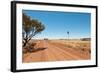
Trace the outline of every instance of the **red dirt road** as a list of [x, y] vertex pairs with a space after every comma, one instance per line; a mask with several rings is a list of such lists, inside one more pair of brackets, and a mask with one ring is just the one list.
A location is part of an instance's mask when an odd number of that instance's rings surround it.
[[36, 46], [34, 46], [40, 50], [35, 51], [35, 52], [23, 54], [23, 62], [26, 63], [33, 62], [37, 62], [52, 61], [57, 61], [72, 60], [85, 60], [90, 59], [90, 53], [88, 53], [84, 51], [85, 52], [78, 50], [76, 50], [72, 48], [69, 48], [65, 45], [57, 43], [54, 43], [48, 40], [40, 40], [42, 41], [38, 41]]

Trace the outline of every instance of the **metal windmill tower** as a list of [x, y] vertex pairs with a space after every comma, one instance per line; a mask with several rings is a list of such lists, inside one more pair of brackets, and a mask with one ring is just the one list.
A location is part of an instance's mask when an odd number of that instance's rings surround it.
[[67, 31], [68, 39], [69, 41], [69, 31]]

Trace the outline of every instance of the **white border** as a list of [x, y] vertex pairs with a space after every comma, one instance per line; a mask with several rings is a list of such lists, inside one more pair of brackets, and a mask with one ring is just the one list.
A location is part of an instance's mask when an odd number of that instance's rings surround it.
[[[65, 6], [67, 7], [63, 6], [65, 7], [61, 6], [62, 7], [58, 6], [40, 5], [36, 5], [32, 4], [34, 5], [29, 4], [31, 5], [25, 4], [17, 4], [17, 10], [16, 14], [17, 12], [17, 18], [16, 16], [17, 22], [16, 20], [17, 32], [17, 46], [16, 44], [17, 53], [16, 57], [17, 63], [17, 70], [28, 69], [33, 69], [44, 68], [59, 67], [63, 67], [78, 66], [93, 65], [95, 65], [95, 57], [96, 53], [95, 55], [96, 50], [95, 45], [96, 45], [95, 41], [96, 43], [95, 36], [96, 38], [95, 33], [96, 35], [95, 31], [96, 33], [95, 28], [96, 28], [95, 24], [96, 26], [95, 22], [96, 24], [95, 18], [96, 12], [95, 12], [96, 10], [92, 8], [83, 8], [79, 7], [81, 8], [77, 7], [69, 7]], [[59, 61], [55, 62], [47, 62], [31, 63], [22, 63], [22, 9], [27, 10], [36, 10], [51, 11], [56, 11], [71, 12], [78, 12], [91, 13], [91, 39], [92, 37], [91, 42], [91, 48], [92, 46], [91, 51], [91, 60], [87, 60], [73, 61], [63, 61], [57, 62]]]

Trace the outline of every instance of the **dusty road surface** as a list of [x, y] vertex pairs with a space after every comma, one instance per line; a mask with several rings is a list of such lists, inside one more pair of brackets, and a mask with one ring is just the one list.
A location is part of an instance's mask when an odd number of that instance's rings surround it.
[[48, 40], [40, 40], [42, 41], [37, 41], [37, 43], [35, 47], [38, 49], [34, 52], [28, 53], [23, 54], [23, 62], [26, 63], [33, 62], [37, 62], [52, 61], [62, 61], [67, 60], [65, 61], [70, 60], [87, 60], [91, 58], [90, 55], [90, 53], [86, 51], [82, 50], [84, 51], [80, 50], [78, 50], [71, 48], [70, 48], [63, 44], [58, 43], [54, 43]]

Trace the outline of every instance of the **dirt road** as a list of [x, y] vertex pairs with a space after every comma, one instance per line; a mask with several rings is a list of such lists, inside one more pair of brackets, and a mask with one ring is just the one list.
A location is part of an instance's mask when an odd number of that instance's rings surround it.
[[36, 47], [37, 47], [37, 51], [30, 53], [23, 54], [23, 62], [27, 62], [25, 63], [32, 62], [37, 62], [52, 61], [57, 61], [72, 60], [85, 60], [90, 59], [90, 53], [88, 53], [84, 51], [76, 50], [72, 48], [69, 48], [65, 45], [57, 43], [54, 43], [48, 40], [41, 40], [43, 41], [38, 41]]

